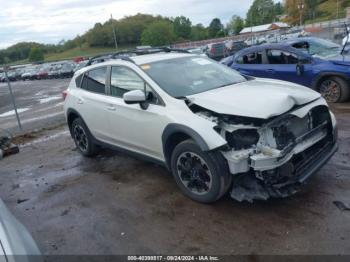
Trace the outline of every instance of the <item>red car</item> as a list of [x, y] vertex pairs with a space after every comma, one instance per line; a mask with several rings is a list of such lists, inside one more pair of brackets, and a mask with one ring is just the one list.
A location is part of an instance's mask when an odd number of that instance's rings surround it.
[[41, 69], [37, 72], [36, 77], [38, 80], [45, 79], [49, 78], [48, 77], [48, 70], [44, 68]]

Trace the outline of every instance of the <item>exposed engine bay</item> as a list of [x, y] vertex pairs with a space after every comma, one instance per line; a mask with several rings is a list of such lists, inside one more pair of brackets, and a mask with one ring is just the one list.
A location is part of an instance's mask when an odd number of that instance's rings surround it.
[[293, 109], [282, 115], [268, 119], [263, 119], [219, 114], [203, 108], [194, 104], [188, 103], [189, 108], [196, 114], [216, 124], [215, 129], [228, 143], [220, 150], [227, 161], [230, 172], [233, 176], [233, 185], [231, 197], [239, 201], [265, 200], [271, 197], [287, 197], [297, 192], [300, 186], [314, 171], [322, 166], [318, 165], [326, 158], [331, 150], [336, 150], [335, 145], [336, 136], [333, 132], [331, 115], [327, 106], [319, 103], [312, 103]]

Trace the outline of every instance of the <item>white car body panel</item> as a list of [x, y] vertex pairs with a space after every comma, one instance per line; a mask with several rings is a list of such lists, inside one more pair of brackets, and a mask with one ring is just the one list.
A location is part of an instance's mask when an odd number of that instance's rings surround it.
[[217, 113], [224, 114], [250, 117], [267, 119], [284, 113], [288, 111], [295, 106], [302, 105], [317, 99], [320, 97], [320, 94], [310, 89], [287, 82], [262, 79], [257, 79], [225, 87], [194, 95], [188, 97], [193, 103]]
[[97, 139], [102, 139], [110, 134], [109, 131], [109, 124], [106, 120], [106, 116], [109, 105], [106, 101], [105, 96], [100, 94], [97, 94], [83, 90], [73, 90], [76, 94], [76, 100], [75, 102], [77, 110], [80, 112], [83, 118], [89, 125], [90, 130], [94, 135]]

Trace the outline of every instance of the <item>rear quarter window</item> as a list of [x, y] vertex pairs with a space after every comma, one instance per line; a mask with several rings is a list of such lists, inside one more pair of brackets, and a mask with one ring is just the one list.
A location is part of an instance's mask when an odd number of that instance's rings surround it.
[[80, 75], [75, 78], [76, 87], [80, 88], [83, 75], [83, 74]]

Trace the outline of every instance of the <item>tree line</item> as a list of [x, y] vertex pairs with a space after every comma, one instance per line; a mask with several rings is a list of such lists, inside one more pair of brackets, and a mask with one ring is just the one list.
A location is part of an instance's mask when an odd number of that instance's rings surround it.
[[74, 48], [78, 48], [83, 46], [98, 47], [111, 47], [115, 46], [113, 29], [116, 35], [116, 39], [119, 47], [127, 46], [146, 45], [167, 45], [173, 42], [191, 40], [200, 40], [224, 36], [227, 34], [224, 27], [219, 18], [215, 18], [207, 28], [201, 24], [193, 25], [189, 18], [182, 16], [171, 18], [160, 16], [156, 16], [145, 14], [138, 14], [133, 16], [128, 16], [118, 20], [111, 19], [103, 23], [96, 23], [92, 28], [82, 35], [78, 35], [73, 39], [66, 41], [63, 40], [56, 45], [50, 45], [31, 42], [21, 42], [0, 51], [0, 64], [9, 63], [15, 61], [27, 59], [37, 61], [42, 58], [44, 54], [62, 52]]
[[[84, 46], [97, 47], [112, 47], [115, 45], [114, 38], [114, 32], [119, 47], [124, 47], [140, 45], [154, 45], [152, 46], [166, 45], [176, 42], [204, 40], [205, 39], [234, 35], [238, 34], [245, 27], [261, 25], [279, 21], [280, 19], [294, 25], [299, 23], [300, 10], [298, 8], [298, 4], [303, 4], [302, 12], [305, 19], [313, 19], [319, 14], [317, 8], [320, 4], [334, 0], [285, 0], [282, 2], [276, 2], [272, 0], [254, 0], [247, 13], [245, 19], [234, 14], [225, 26], [219, 18], [214, 18], [208, 26], [201, 24], [193, 24], [189, 18], [182, 16], [172, 18], [139, 13], [132, 16], [127, 16], [118, 20], [114, 19], [110, 19], [104, 23], [96, 23], [93, 28], [81, 35], [78, 35], [73, 39], [66, 41], [63, 40], [56, 45], [46, 45], [37, 43], [25, 42], [16, 44], [4, 50], [0, 50], [0, 64], [27, 59], [31, 61], [37, 61], [43, 58], [44, 54], [62, 52], [74, 48], [80, 48]], [[350, 0], [337, 0], [341, 2], [339, 8], [343, 9], [350, 4]]]

